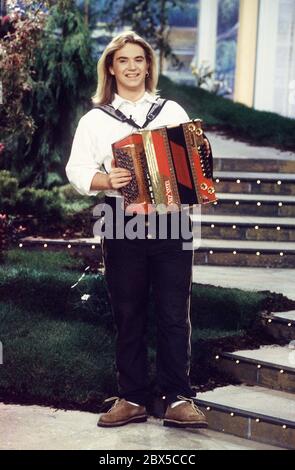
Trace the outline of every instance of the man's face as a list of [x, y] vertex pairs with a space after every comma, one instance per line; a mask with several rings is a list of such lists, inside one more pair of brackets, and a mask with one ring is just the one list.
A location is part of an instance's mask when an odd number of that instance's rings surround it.
[[119, 92], [125, 91], [133, 91], [145, 89], [145, 80], [148, 69], [148, 65], [145, 57], [145, 53], [143, 48], [137, 44], [127, 43], [119, 50], [115, 52], [113, 59], [113, 63], [109, 70], [112, 75], [114, 75], [117, 83], [117, 88]]

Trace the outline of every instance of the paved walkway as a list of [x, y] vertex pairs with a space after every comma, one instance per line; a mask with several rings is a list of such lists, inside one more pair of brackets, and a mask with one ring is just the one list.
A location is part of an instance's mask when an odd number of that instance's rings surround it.
[[194, 266], [193, 271], [193, 282], [203, 284], [207, 284], [224, 287], [235, 288], [254, 291], [269, 290], [274, 292], [283, 294], [292, 300], [295, 300], [295, 269], [285, 269], [241, 267], [211, 266], [205, 266]]
[[280, 159], [295, 160], [295, 153], [288, 151], [282, 151], [271, 147], [259, 146], [253, 146], [246, 143], [235, 140], [234, 139], [222, 136], [222, 134], [210, 132], [206, 132], [207, 135], [212, 145], [213, 150], [216, 157], [221, 158], [232, 158], [236, 157], [243, 158], [266, 159]]
[[163, 427], [161, 421], [156, 419], [149, 419], [148, 423], [133, 424], [111, 429], [98, 428], [96, 424], [98, 415], [84, 412], [56, 410], [48, 407], [32, 406], [4, 405], [0, 403], [0, 427], [1, 431], [0, 444], [0, 449], [15, 450], [139, 450], [240, 450], [269, 450], [277, 448], [271, 446], [208, 430], [180, 430]]

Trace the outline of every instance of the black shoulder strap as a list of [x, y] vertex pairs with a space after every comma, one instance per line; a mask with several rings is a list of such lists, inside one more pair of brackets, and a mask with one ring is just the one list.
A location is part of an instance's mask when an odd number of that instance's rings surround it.
[[121, 122], [126, 122], [132, 126], [140, 129], [144, 128], [152, 121], [157, 117], [160, 112], [167, 101], [167, 100], [158, 97], [157, 102], [153, 103], [147, 115], [146, 120], [143, 126], [139, 126], [132, 118], [131, 115], [129, 118], [123, 113], [119, 110], [114, 108], [111, 104], [99, 105], [95, 105], [94, 108], [99, 109], [103, 111], [107, 114]]
[[143, 128], [144, 128], [157, 117], [163, 108], [163, 107], [167, 101], [166, 99], [158, 98], [156, 103], [153, 103], [147, 115], [146, 120], [142, 127]]

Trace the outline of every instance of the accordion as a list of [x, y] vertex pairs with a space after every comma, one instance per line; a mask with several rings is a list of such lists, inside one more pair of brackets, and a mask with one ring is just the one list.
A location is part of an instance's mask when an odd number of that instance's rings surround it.
[[213, 159], [210, 143], [208, 148], [205, 144], [201, 120], [197, 119], [174, 126], [161, 127], [151, 130], [141, 130], [126, 137], [112, 144], [113, 154], [117, 167], [127, 168], [131, 173], [132, 178], [128, 185], [120, 189], [124, 202], [125, 211], [146, 213], [151, 211], [150, 207], [156, 206], [157, 211], [169, 211], [179, 210], [182, 204], [188, 205], [213, 203], [217, 200], [213, 183]]

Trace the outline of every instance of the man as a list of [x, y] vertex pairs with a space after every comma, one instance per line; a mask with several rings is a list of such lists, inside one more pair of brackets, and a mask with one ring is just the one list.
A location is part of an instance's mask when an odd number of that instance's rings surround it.
[[[185, 427], [207, 427], [206, 418], [190, 398], [194, 395], [189, 379], [191, 346], [190, 301], [192, 277], [192, 250], [182, 250], [182, 237], [162, 239], [158, 236], [151, 238], [147, 235], [146, 239], [114, 239], [105, 237], [103, 241], [103, 253], [107, 286], [117, 330], [116, 349], [116, 361], [119, 395], [111, 409], [99, 417], [98, 426], [111, 427], [147, 420], [146, 404], [148, 399], [146, 330], [148, 295], [152, 287], [157, 323], [157, 379], [159, 388], [166, 400], [167, 407], [163, 425]], [[158, 101], [156, 86], [158, 79], [155, 54], [150, 45], [131, 30], [115, 37], [106, 48], [98, 63], [98, 86], [93, 101], [96, 107], [80, 119], [74, 139], [71, 155], [66, 169], [69, 180], [81, 194], [94, 195], [101, 191], [105, 191], [105, 201], [116, 211], [115, 198], [122, 198], [119, 190], [131, 183], [130, 171], [116, 166], [112, 156], [111, 144], [142, 127], [149, 129], [166, 125], [175, 125], [189, 120], [188, 114], [176, 102], [168, 100], [157, 107]], [[157, 109], [149, 122], [148, 112], [154, 105]], [[111, 105], [112, 113], [106, 112], [104, 105]], [[125, 119], [121, 120], [115, 117], [123, 115]]]

